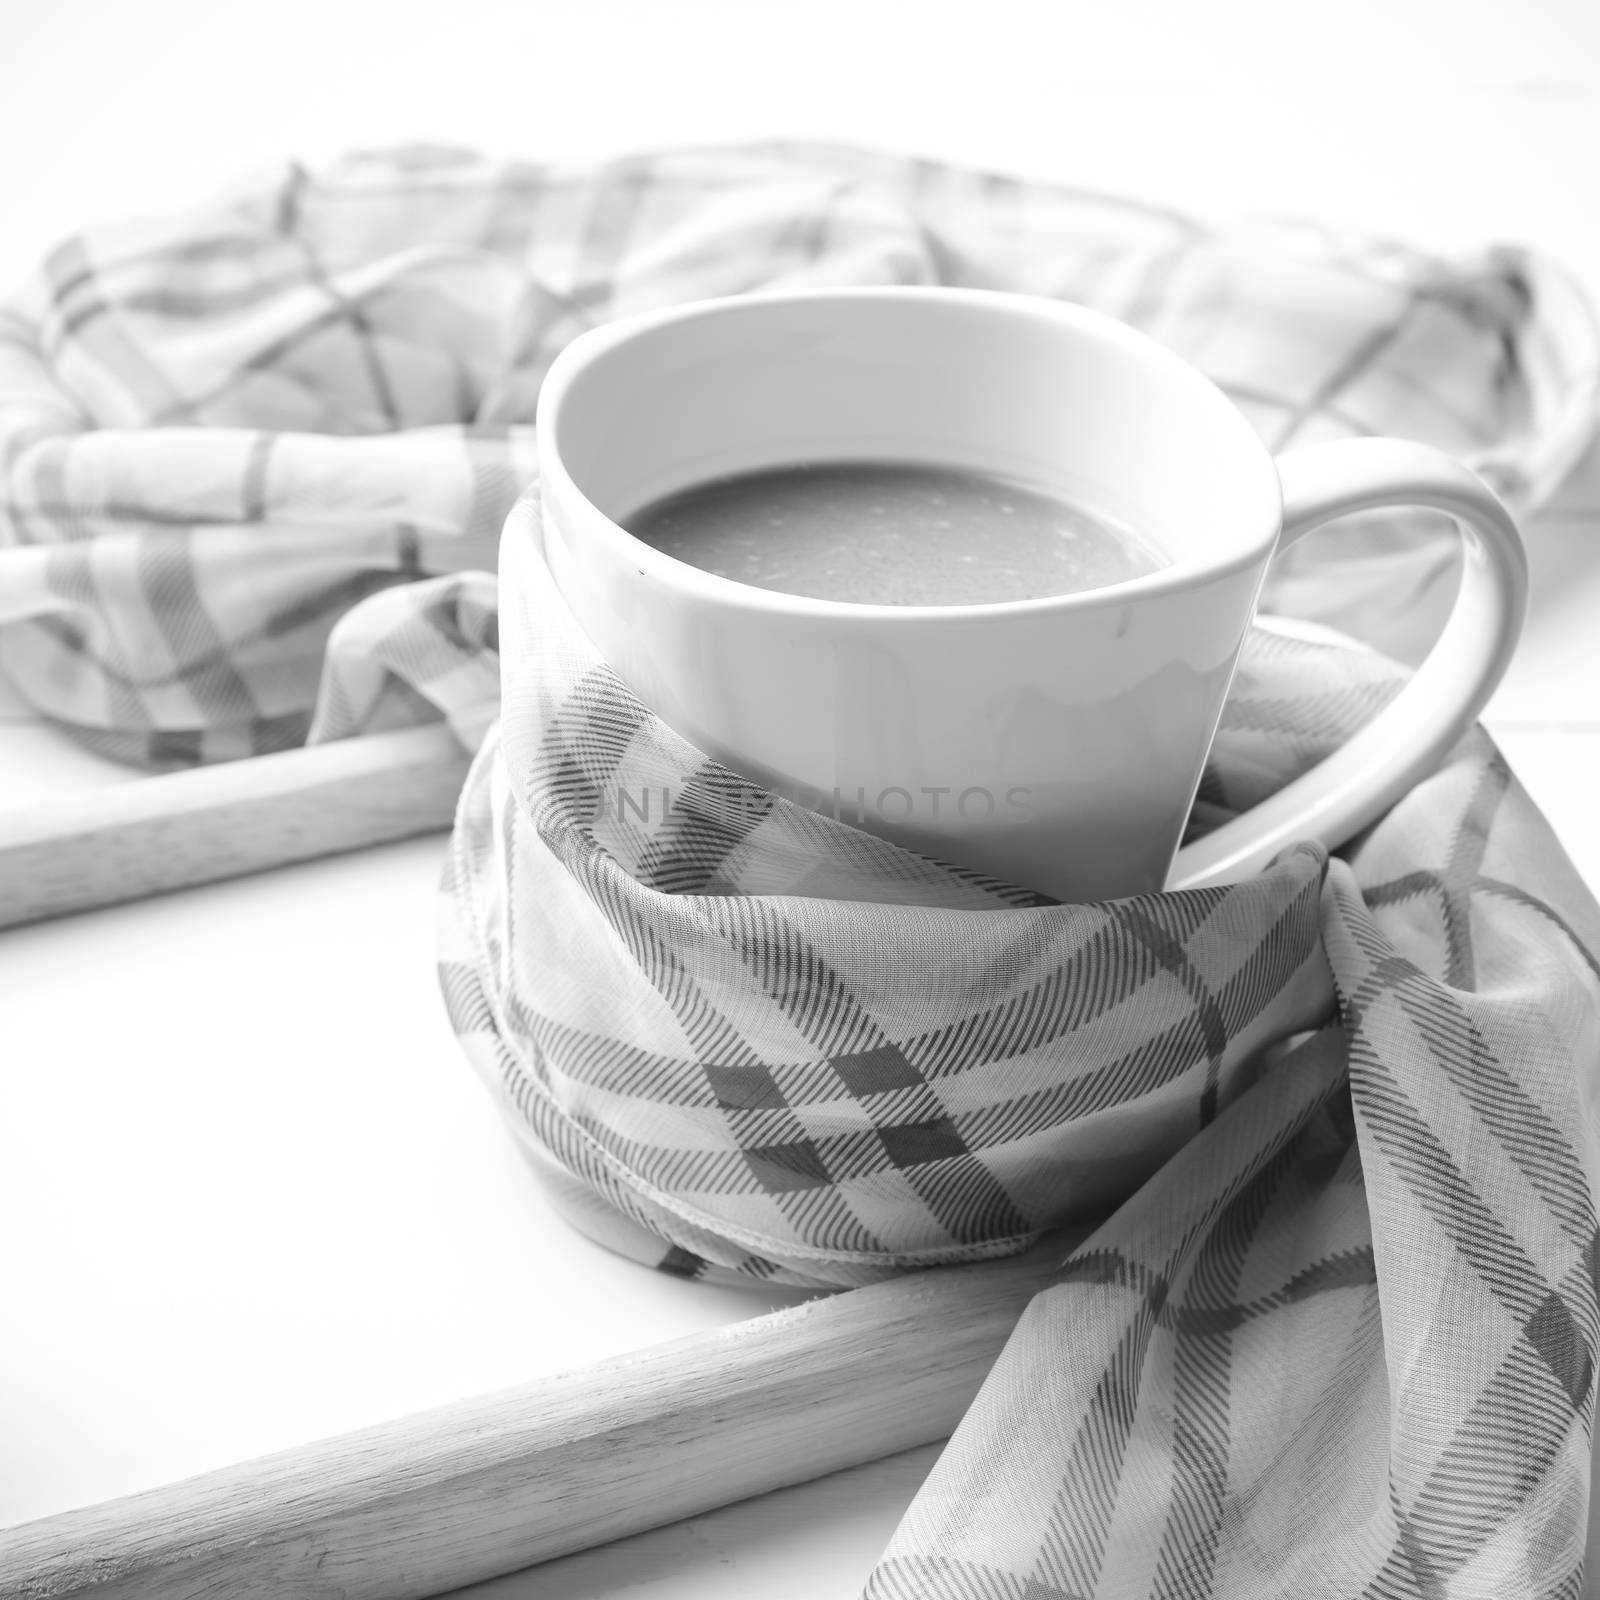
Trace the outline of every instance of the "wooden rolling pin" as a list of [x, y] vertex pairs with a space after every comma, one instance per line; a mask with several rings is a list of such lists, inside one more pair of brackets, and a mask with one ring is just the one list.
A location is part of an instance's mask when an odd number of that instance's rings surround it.
[[351, 739], [70, 793], [0, 813], [0, 927], [14, 926], [444, 829], [450, 825], [469, 759], [443, 724]]
[[0, 1596], [7, 1600], [323, 1600], [403, 1600], [436, 1594], [946, 1437], [966, 1410], [1030, 1296], [1048, 1280], [1073, 1241], [1059, 1236], [1023, 1258], [921, 1273], [826, 1298], [501, 1392], [488, 1394], [103, 1504], [0, 1531]]

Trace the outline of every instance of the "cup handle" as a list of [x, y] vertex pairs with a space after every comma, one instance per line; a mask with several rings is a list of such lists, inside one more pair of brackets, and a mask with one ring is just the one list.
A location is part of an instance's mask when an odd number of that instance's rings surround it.
[[1378, 818], [1439, 764], [1472, 723], [1502, 677], [1514, 650], [1526, 609], [1527, 560], [1516, 526], [1506, 509], [1479, 477], [1457, 460], [1426, 445], [1389, 439], [1356, 439], [1306, 447], [1277, 458], [1284, 508], [1280, 549], [1336, 517], [1398, 504], [1436, 509], [1455, 517], [1464, 546], [1460, 585], [1452, 611], [1434, 647], [1399, 696], [1334, 754], [1247, 813], [1179, 851], [1167, 878], [1168, 890], [1237, 882], [1257, 872], [1282, 850], [1306, 838], [1336, 849]]

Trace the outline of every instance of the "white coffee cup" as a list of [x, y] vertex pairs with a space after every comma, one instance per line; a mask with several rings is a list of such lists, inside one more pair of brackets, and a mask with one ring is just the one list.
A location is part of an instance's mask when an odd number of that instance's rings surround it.
[[[537, 411], [545, 557], [566, 602], [603, 657], [648, 707], [708, 754], [760, 784], [916, 849], [1073, 902], [1244, 878], [1299, 838], [1343, 844], [1433, 768], [1476, 716], [1506, 667], [1524, 616], [1527, 565], [1515, 525], [1493, 494], [1463, 464], [1420, 444], [1375, 438], [1318, 445], [1273, 458], [1223, 392], [1173, 353], [1113, 319], [1049, 299], [972, 290], [885, 286], [704, 301], [607, 325], [575, 339], [549, 369]], [[1059, 597], [959, 606], [908, 606], [819, 600], [740, 584], [672, 558], [626, 533], [628, 516], [650, 501], [718, 476], [810, 460], [935, 463], [1037, 482], [1138, 532], [1170, 562], [1149, 576]], [[1389, 505], [1431, 506], [1457, 518], [1466, 550], [1460, 592], [1444, 633], [1403, 693], [1339, 752], [1254, 811], [1181, 851], [1179, 842], [1269, 559], [1279, 547], [1339, 515]]]

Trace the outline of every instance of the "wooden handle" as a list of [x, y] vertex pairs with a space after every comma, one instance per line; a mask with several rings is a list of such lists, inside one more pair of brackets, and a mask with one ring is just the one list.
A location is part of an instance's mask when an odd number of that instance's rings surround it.
[[581, 1370], [478, 1397], [110, 1502], [0, 1531], [0, 1596], [7, 1600], [215, 1600], [412, 1600], [501, 1574], [948, 1436], [972, 1400], [1028, 1299], [1050, 1277], [1069, 1245], [1056, 1241], [1010, 1261], [920, 1273], [681, 1339]]
[[470, 759], [444, 725], [430, 726], [356, 738], [68, 794], [0, 814], [0, 928], [40, 920], [448, 828]]

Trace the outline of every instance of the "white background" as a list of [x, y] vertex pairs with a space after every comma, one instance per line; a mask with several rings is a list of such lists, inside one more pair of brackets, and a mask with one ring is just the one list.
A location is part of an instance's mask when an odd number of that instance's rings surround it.
[[[99, 1499], [761, 1310], [773, 1298], [676, 1283], [607, 1257], [554, 1223], [446, 1030], [432, 977], [432, 901], [441, 844], [430, 840], [0, 937], [0, 1525]], [[350, 148], [430, 139], [544, 158], [584, 159], [677, 143], [786, 135], [859, 141], [1131, 194], [1218, 218], [1263, 211], [1311, 215], [1462, 252], [1499, 239], [1531, 243], [1568, 262], [1600, 301], [1600, 8], [1590, 0], [1175, 4], [712, 3], [708, 0], [404, 4], [0, 1], [0, 288], [20, 279], [62, 235], [106, 216], [182, 206], [216, 185], [294, 155], [313, 164]], [[926, 1451], [484, 1587], [504, 1595], [851, 1596], [931, 1456]], [[1592, 797], [1600, 766], [1600, 467], [1591, 459], [1554, 511], [1529, 528], [1536, 596], [1524, 651], [1486, 719], [1589, 878], [1600, 884], [1600, 829]], [[0, 697], [0, 806], [64, 787], [121, 780]]]

